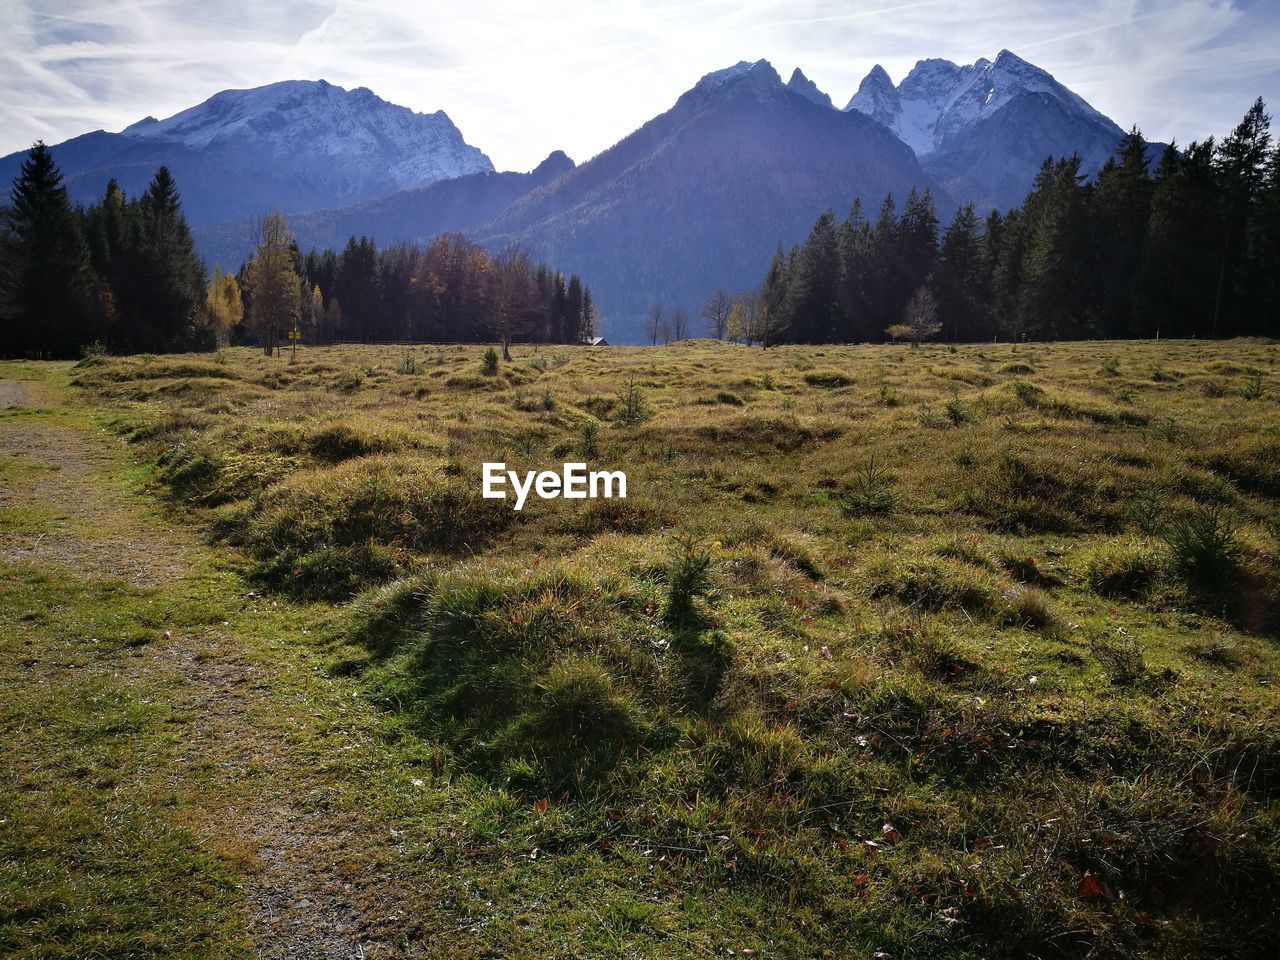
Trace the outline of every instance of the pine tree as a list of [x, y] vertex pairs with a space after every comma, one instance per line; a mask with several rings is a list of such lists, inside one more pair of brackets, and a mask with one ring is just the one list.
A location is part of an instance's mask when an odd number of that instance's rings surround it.
[[174, 180], [166, 167], [161, 166], [137, 205], [135, 246], [131, 264], [138, 311], [132, 318], [133, 329], [126, 332], [137, 348], [157, 351], [207, 348], [212, 345], [211, 332], [200, 327], [200, 308], [204, 300], [205, 270], [195, 251], [190, 230], [181, 212], [181, 202]]
[[[1219, 250], [1219, 273], [1210, 336], [1231, 335], [1251, 330], [1248, 316], [1261, 279], [1251, 267], [1250, 253], [1263, 205], [1271, 149], [1270, 122], [1263, 100], [1259, 98], [1232, 132], [1219, 145], [1214, 161], [1221, 192], [1222, 214], [1222, 231]], [[1277, 268], [1272, 264], [1265, 271], [1270, 274]]]
[[589, 338], [590, 334], [587, 329], [588, 319], [584, 306], [584, 294], [580, 278], [576, 274], [570, 276], [566, 289], [565, 298], [565, 306], [567, 325], [564, 334], [565, 342], [581, 342]]
[[75, 357], [84, 345], [103, 338], [103, 313], [86, 243], [59, 171], [48, 148], [39, 141], [31, 149], [12, 188], [10, 202], [4, 213], [3, 228], [6, 265], [2, 275], [7, 288], [0, 297], [5, 308], [0, 335], [0, 353], [19, 354], [33, 353], [56, 357]]
[[1080, 171], [1081, 162], [1078, 154], [1061, 160], [1046, 161], [1024, 206], [1027, 234], [1022, 267], [1023, 283], [1020, 301], [1025, 331], [1040, 339], [1076, 339], [1092, 333], [1093, 295], [1096, 273], [1092, 266], [1092, 250], [1087, 207], [1091, 191]]
[[[793, 250], [792, 255], [784, 259], [780, 247], [774, 255], [759, 293], [746, 300], [740, 299], [742, 314], [739, 324], [748, 345], [755, 340], [761, 341], [762, 349], [785, 338], [796, 340], [791, 330], [795, 317], [793, 311], [792, 276], [794, 268], [800, 261], [800, 256]], [[829, 304], [834, 305], [834, 275], [830, 279], [833, 297]]]
[[1187, 337], [1209, 335], [1221, 268], [1219, 240], [1223, 233], [1219, 190], [1213, 164], [1216, 146], [1212, 138], [1202, 143], [1193, 143], [1180, 154], [1173, 145], [1165, 151], [1156, 171], [1142, 280], [1143, 300], [1137, 332], [1145, 336]]
[[350, 237], [338, 261], [335, 282], [335, 294], [342, 303], [344, 326], [343, 337], [363, 342], [372, 340], [381, 322], [382, 294], [377, 248], [370, 238], [362, 236], [358, 239]]
[[879, 339], [880, 329], [871, 323], [873, 308], [868, 292], [872, 285], [871, 269], [873, 260], [871, 226], [864, 213], [860, 199], [854, 199], [847, 218], [840, 228], [838, 239], [840, 274], [841, 317], [837, 339], [843, 342], [863, 342]]
[[894, 197], [886, 194], [874, 225], [869, 229], [862, 294], [867, 313], [865, 327], [873, 331], [874, 339], [881, 339], [885, 328], [898, 320], [906, 299], [901, 293], [900, 228]]
[[938, 255], [938, 222], [931, 193], [927, 189], [922, 193], [913, 188], [910, 192], [904, 206], [898, 232], [898, 259], [899, 275], [896, 293], [904, 306], [926, 282], [936, 266]]
[[[576, 338], [566, 342], [588, 342], [597, 335], [597, 324], [599, 311], [588, 288], [582, 287], [582, 299], [581, 314]], [[576, 274], [573, 279], [577, 279]]]
[[989, 293], [984, 284], [982, 242], [978, 233], [978, 218], [973, 204], [964, 204], [957, 211], [953, 220], [944, 233], [939, 260], [930, 283], [937, 292], [938, 311], [943, 323], [946, 338], [953, 342], [986, 339], [987, 331], [981, 322]]
[[[800, 251], [786, 286], [786, 300], [777, 306], [770, 295], [762, 295], [762, 301], [772, 317], [780, 318], [778, 310], [785, 311], [786, 321], [780, 329], [787, 329], [789, 338], [795, 342], [820, 343], [833, 341], [841, 325], [840, 259], [835, 214], [830, 209], [819, 216]], [[774, 275], [775, 267], [771, 265], [770, 276]], [[766, 287], [771, 282], [766, 276]]]
[[1143, 261], [1147, 245], [1154, 185], [1150, 177], [1146, 142], [1135, 126], [1121, 141], [1116, 159], [1109, 159], [1098, 173], [1094, 190], [1093, 245], [1097, 256], [1098, 332], [1105, 338], [1134, 336], [1140, 324]]

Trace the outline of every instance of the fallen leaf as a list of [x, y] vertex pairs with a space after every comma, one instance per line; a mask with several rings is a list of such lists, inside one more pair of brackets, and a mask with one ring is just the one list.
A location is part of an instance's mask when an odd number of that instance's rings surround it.
[[1090, 873], [1086, 872], [1081, 880], [1077, 891], [1079, 896], [1087, 900], [1094, 900], [1101, 896], [1102, 892], [1102, 887], [1098, 880]]

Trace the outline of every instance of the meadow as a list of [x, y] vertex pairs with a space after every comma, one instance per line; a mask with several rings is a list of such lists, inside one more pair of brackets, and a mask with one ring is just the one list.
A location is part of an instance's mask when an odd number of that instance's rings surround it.
[[[512, 362], [486, 363], [484, 346], [300, 348], [295, 359], [246, 349], [177, 356], [94, 357], [57, 368], [94, 424], [127, 442], [138, 493], [215, 548], [208, 592], [270, 603], [270, 617], [244, 624], [273, 638], [257, 665], [261, 684], [295, 687], [296, 657], [323, 668], [319, 702], [358, 703], [379, 772], [373, 779], [317, 749], [307, 762], [331, 771], [315, 802], [326, 809], [372, 809], [401, 849], [393, 895], [431, 902], [431, 909], [379, 928], [389, 954], [473, 956], [1268, 957], [1280, 936], [1280, 715], [1274, 688], [1280, 668], [1280, 345], [1251, 341], [744, 348], [695, 340], [660, 348], [514, 348]], [[565, 460], [628, 474], [626, 500], [482, 500], [481, 462], [556, 471]], [[217, 871], [244, 867], [222, 854]]]

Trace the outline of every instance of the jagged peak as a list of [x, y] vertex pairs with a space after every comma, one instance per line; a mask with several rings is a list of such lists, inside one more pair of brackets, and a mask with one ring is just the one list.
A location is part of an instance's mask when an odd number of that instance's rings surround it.
[[897, 89], [887, 72], [880, 64], [876, 64], [862, 80], [857, 90], [845, 107], [846, 111], [855, 110], [873, 117], [883, 123], [891, 124], [893, 115], [901, 110]]
[[800, 68], [796, 67], [786, 85], [788, 89], [809, 100], [822, 106], [831, 107], [833, 106], [830, 96], [818, 88], [816, 84], [806, 76]]
[[[994, 62], [996, 64], [1019, 64], [1032, 67], [1035, 66], [1006, 48], [1002, 48], [997, 55]], [[1041, 68], [1035, 67], [1038, 71]]]
[[743, 81], [748, 81], [758, 89], [782, 88], [781, 78], [768, 60], [761, 59], [754, 62], [742, 60], [730, 67], [708, 73], [699, 80], [695, 88], [704, 92], [711, 92], [731, 86], [736, 86]]

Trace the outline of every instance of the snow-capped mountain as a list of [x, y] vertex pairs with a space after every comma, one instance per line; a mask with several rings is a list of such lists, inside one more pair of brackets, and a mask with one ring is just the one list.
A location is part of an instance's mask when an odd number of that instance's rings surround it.
[[[161, 163], [170, 167], [182, 192], [185, 212], [193, 224], [260, 214], [276, 206], [293, 213], [361, 202], [464, 175], [494, 170], [486, 154], [468, 144], [444, 111], [424, 115], [383, 100], [365, 88], [349, 90], [321, 81], [286, 81], [252, 89], [224, 91], [163, 121], [148, 117], [117, 134], [96, 131], [52, 148], [74, 199], [87, 202], [100, 196], [108, 179], [115, 176], [127, 193], [140, 192]], [[0, 176], [15, 174], [23, 153], [0, 159]]]
[[992, 62], [984, 58], [966, 66], [939, 59], [920, 60], [897, 87], [879, 64], [870, 71], [845, 109], [862, 113], [884, 123], [915, 151], [924, 166], [949, 188], [954, 196], [986, 205], [1007, 206], [1021, 201], [1046, 155], [1080, 154], [1085, 172], [1093, 172], [1112, 155], [1124, 131], [1044, 70], [1003, 49]]

